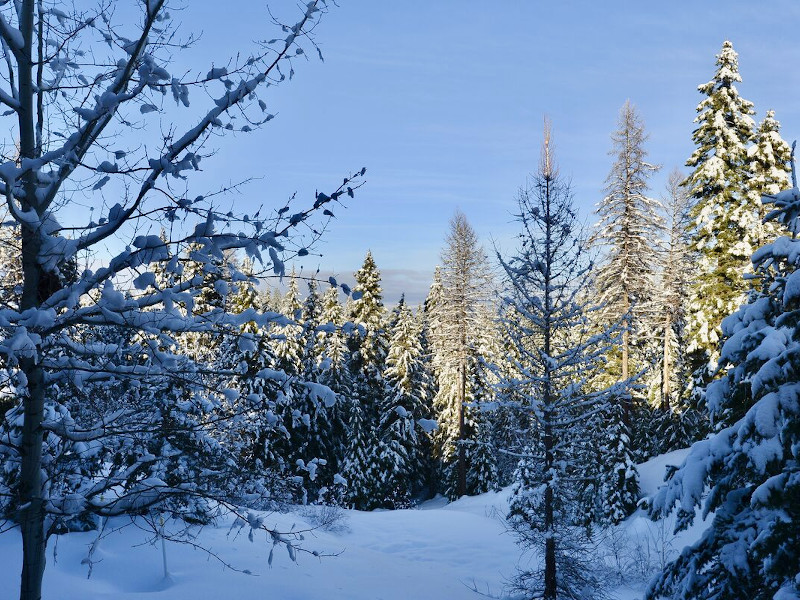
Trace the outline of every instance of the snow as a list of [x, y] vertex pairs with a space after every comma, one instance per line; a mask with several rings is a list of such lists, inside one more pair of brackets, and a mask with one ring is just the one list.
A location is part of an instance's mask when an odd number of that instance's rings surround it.
[[662, 484], [665, 472], [667, 466], [673, 466], [677, 467], [681, 465], [689, 452], [689, 447], [660, 455], [649, 460], [638, 466], [639, 472], [639, 485], [643, 496], [652, 496]]
[[[66, 534], [51, 540], [44, 582], [44, 597], [81, 600], [168, 598], [174, 600], [229, 597], [234, 589], [238, 600], [277, 598], [284, 600], [479, 600], [473, 588], [503, 599], [504, 586], [514, 575], [521, 551], [503, 522], [512, 490], [508, 488], [450, 502], [439, 495], [413, 509], [371, 511], [340, 510], [332, 525], [307, 533], [294, 563], [283, 545], [275, 546], [272, 564], [267, 563], [274, 545], [264, 532], [255, 532], [251, 543], [241, 523], [230, 518], [198, 530], [195, 541], [238, 570], [227, 569], [220, 561], [188, 544], [166, 541], [168, 578], [164, 577], [161, 542], [126, 519], [110, 520], [106, 529], [109, 534], [96, 544], [96, 532]], [[611, 536], [625, 545], [623, 558], [629, 566], [611, 593], [617, 600], [641, 599], [647, 581], [662, 557], [674, 558], [686, 544], [694, 543], [707, 523], [698, 518], [693, 526], [674, 537], [674, 517], [654, 523], [641, 510], [612, 530]], [[285, 531], [310, 529], [325, 519], [326, 507], [298, 507], [286, 513], [250, 514], [247, 520]], [[652, 495], [661, 483], [667, 465], [679, 465], [690, 451], [685, 449], [659, 456], [638, 466], [643, 494]], [[21, 543], [16, 530], [0, 536], [0, 577], [16, 583], [20, 569]], [[608, 540], [603, 551], [607, 563], [611, 560]], [[177, 530], [179, 526], [170, 520], [165, 529]]]
[[[342, 523], [333, 531], [317, 530], [305, 536], [304, 549], [338, 555], [319, 558], [299, 551], [294, 564], [283, 547], [276, 547], [271, 569], [267, 563], [272, 544], [263, 533], [255, 534], [253, 544], [243, 535], [229, 534], [232, 520], [204, 528], [196, 541], [209, 548], [238, 569], [251, 571], [252, 575], [232, 571], [200, 551], [171, 541], [166, 544], [169, 580], [164, 580], [160, 543], [146, 543], [148, 535], [140, 529], [130, 525], [108, 535], [94, 551], [91, 578], [87, 579], [88, 566], [82, 564], [97, 535], [93, 533], [73, 533], [58, 537], [56, 559], [53, 555], [54, 538], [48, 551], [48, 563], [44, 581], [44, 597], [81, 600], [168, 598], [172, 600], [195, 600], [199, 598], [227, 598], [234, 589], [238, 600], [277, 598], [284, 600], [378, 600], [473, 599], [478, 597], [468, 586], [500, 592], [505, 578], [512, 573], [519, 553], [513, 538], [506, 530], [501, 516], [506, 510], [508, 491], [464, 499], [445, 505], [436, 502], [423, 504], [420, 509], [365, 512], [344, 510]], [[20, 539], [16, 531], [0, 536], [0, 573], [5, 581], [16, 581], [20, 568]], [[264, 520], [266, 525], [300, 529], [314, 526], [303, 518], [309, 511], [300, 507], [295, 513], [268, 515]], [[125, 525], [125, 519], [110, 524]]]

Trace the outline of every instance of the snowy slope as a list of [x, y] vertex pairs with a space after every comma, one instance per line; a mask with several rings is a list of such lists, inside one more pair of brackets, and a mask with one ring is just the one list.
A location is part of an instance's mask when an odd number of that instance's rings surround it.
[[[493, 515], [498, 507], [504, 512], [507, 495], [502, 493], [469, 498], [444, 506], [434, 500], [419, 510], [361, 512], [345, 510], [347, 531], [335, 533], [319, 531], [305, 540], [307, 548], [341, 555], [321, 559], [301, 553], [294, 564], [283, 549], [277, 549], [272, 569], [266, 564], [270, 546], [263, 537], [250, 544], [245, 534], [234, 540], [227, 536], [229, 524], [204, 529], [197, 541], [215, 551], [237, 568], [252, 570], [252, 576], [227, 570], [199, 551], [173, 543], [167, 543], [168, 563], [172, 582], [164, 583], [160, 545], [143, 544], [148, 536], [131, 526], [102, 540], [91, 578], [87, 580], [87, 567], [81, 564], [95, 535], [79, 533], [59, 537], [55, 562], [50, 547], [44, 585], [45, 598], [64, 600], [119, 598], [193, 600], [229, 598], [234, 591], [237, 600], [274, 598], [284, 600], [378, 600], [473, 599], [477, 597], [467, 586], [473, 584], [499, 592], [505, 575], [512, 573], [518, 552], [511, 536], [505, 533], [503, 522]], [[20, 565], [20, 539], [14, 531], [0, 536], [0, 573], [3, 581], [17, 583]], [[275, 515], [270, 524], [306, 526], [306, 522], [297, 514]]]
[[[344, 510], [342, 521], [333, 531], [319, 530], [306, 537], [305, 548], [339, 556], [319, 558], [301, 552], [293, 564], [284, 548], [278, 548], [271, 568], [266, 564], [271, 546], [263, 536], [250, 543], [246, 534], [229, 535], [230, 522], [202, 529], [196, 541], [239, 569], [252, 571], [252, 576], [233, 571], [196, 549], [175, 543], [167, 543], [169, 581], [163, 579], [161, 547], [147, 542], [149, 535], [131, 524], [103, 539], [97, 551], [91, 579], [87, 579], [88, 566], [81, 564], [96, 534], [76, 532], [51, 541], [44, 584], [45, 600], [129, 599], [212, 600], [234, 597], [238, 600], [275, 599], [290, 600], [479, 600], [470, 587], [501, 597], [505, 581], [513, 576], [520, 552], [501, 518], [507, 512], [509, 489], [448, 503], [439, 497], [411, 510], [361, 512]], [[704, 525], [699, 523], [677, 536], [672, 536], [673, 520], [654, 524], [640, 511], [609, 533], [601, 551], [610, 571], [615, 596], [621, 600], [641, 598], [647, 581], [659, 566], [697, 538]], [[15, 597], [20, 567], [20, 538], [15, 531], [0, 535], [0, 578], [13, 584], [0, 591], [0, 599]], [[644, 493], [652, 494], [662, 481], [666, 464], [680, 464], [687, 451], [682, 450], [654, 458], [638, 467]], [[308, 508], [295, 513], [274, 515], [266, 521], [287, 531], [293, 524], [302, 529], [310, 526]]]

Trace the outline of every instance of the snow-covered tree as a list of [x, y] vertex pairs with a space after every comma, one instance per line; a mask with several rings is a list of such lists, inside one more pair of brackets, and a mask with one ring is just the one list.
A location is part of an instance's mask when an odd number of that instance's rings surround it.
[[[332, 390], [337, 396], [337, 403], [328, 409], [328, 414], [330, 445], [329, 454], [325, 457], [328, 462], [321, 475], [321, 483], [332, 488], [336, 476], [342, 469], [349, 442], [348, 417], [353, 402], [352, 380], [348, 362], [349, 356], [347, 347], [346, 334], [342, 329], [344, 322], [343, 308], [338, 299], [338, 288], [331, 286], [322, 296], [322, 307], [319, 319], [320, 325], [317, 336], [318, 368], [319, 372], [318, 381]], [[337, 497], [331, 501], [339, 501], [342, 499]]]
[[[275, 211], [270, 218], [229, 215], [214, 206], [215, 193], [190, 194], [189, 178], [208, 154], [201, 148], [218, 133], [233, 129], [244, 135], [271, 119], [262, 96], [313, 40], [309, 34], [326, 4], [319, 0], [304, 5], [298, 22], [285, 28], [279, 39], [230, 59], [219, 57], [204, 76], [169, 72], [169, 59], [187, 40], [179, 41], [163, 0], [134, 3], [140, 18], [118, 26], [114, 2], [80, 11], [68, 3], [24, 1], [0, 5], [0, 38], [5, 59], [0, 66], [0, 95], [8, 137], [19, 141], [18, 149], [0, 159], [0, 187], [10, 216], [2, 225], [20, 227], [22, 280], [12, 307], [0, 310], [4, 331], [0, 351], [18, 404], [0, 445], [6, 475], [0, 495], [0, 514], [17, 521], [23, 544], [21, 600], [40, 600], [47, 540], [60, 519], [85, 515], [108, 516], [166, 510], [192, 520], [209, 508], [258, 503], [264, 496], [241, 495], [242, 481], [260, 477], [236, 462], [237, 449], [224, 447], [211, 428], [224, 401], [236, 395], [223, 385], [211, 390], [204, 386], [208, 367], [179, 354], [174, 339], [186, 333], [215, 331], [236, 336], [250, 320], [265, 328], [280, 315], [246, 311], [236, 316], [217, 306], [200, 315], [185, 309], [201, 291], [203, 277], [184, 278], [167, 287], [159, 286], [150, 265], [161, 261], [168, 276], [179, 274], [182, 253], [190, 247], [203, 265], [239, 248], [281, 277], [285, 258], [306, 252], [304, 241], [292, 232], [358, 184], [349, 177], [329, 194], [318, 193], [307, 209]], [[95, 386], [114, 388], [113, 403], [64, 402], [65, 395], [50, 395], [57, 387], [90, 393]], [[121, 327], [137, 334], [106, 341], [76, 341], [74, 335], [82, 328]], [[80, 461], [55, 463], [53, 451], [75, 443]], [[92, 255], [91, 266], [70, 277], [69, 267], [80, 254]], [[150, 227], [161, 220], [175, 226], [166, 243]], [[279, 384], [285, 375], [265, 369], [255, 376]], [[193, 115], [166, 116], [173, 101], [181, 111], [191, 103]], [[291, 535], [273, 538], [293, 546], [298, 538]], [[85, 467], [101, 463], [99, 477]], [[251, 526], [268, 529], [254, 517]]]
[[758, 207], [758, 235], [755, 241], [757, 248], [772, 241], [779, 235], [780, 229], [774, 221], [765, 221], [766, 211], [761, 199], [764, 194], [776, 194], [785, 189], [789, 188], [791, 148], [780, 136], [780, 124], [775, 118], [774, 111], [769, 110], [755, 132], [751, 145], [748, 149], [748, 171], [746, 179], [748, 199], [752, 205]]
[[796, 187], [767, 199], [775, 205], [767, 218], [782, 224], [791, 232], [756, 251], [752, 258], [758, 285], [746, 304], [722, 322], [723, 339], [718, 368], [721, 377], [709, 384], [706, 395], [710, 415], [722, 426], [705, 440], [695, 443], [680, 468], [667, 474], [667, 481], [650, 501], [652, 517], [661, 517], [677, 509], [677, 529], [687, 528], [696, 518], [696, 507], [702, 506], [703, 515], [714, 513], [713, 520], [696, 543], [688, 547], [651, 583], [646, 597], [653, 599], [738, 598], [773, 600], [800, 598], [800, 411], [800, 268], [800, 191]]
[[360, 403], [355, 402], [350, 406], [348, 426], [349, 441], [342, 468], [342, 475], [346, 481], [346, 502], [349, 507], [364, 510], [369, 510], [382, 506], [384, 499], [382, 495], [386, 488], [382, 483], [388, 474], [382, 468], [384, 452], [375, 427], [366, 417], [364, 408]]
[[519, 356], [516, 376], [503, 382], [502, 402], [515, 404], [526, 411], [528, 417], [527, 444], [517, 470], [509, 519], [523, 546], [534, 555], [535, 568], [520, 571], [514, 583], [527, 598], [590, 598], [597, 584], [585, 545], [586, 528], [578, 525], [581, 520], [580, 496], [594, 474], [584, 456], [595, 441], [585, 424], [609, 402], [612, 390], [592, 391], [589, 385], [592, 371], [603, 361], [613, 338], [608, 332], [591, 335], [590, 312], [598, 308], [585, 302], [586, 286], [590, 284], [589, 263], [569, 188], [561, 179], [554, 164], [549, 130], [547, 126], [539, 169], [519, 195], [517, 219], [522, 227], [516, 254], [507, 258], [497, 254], [506, 276], [503, 297], [503, 324]]
[[647, 446], [646, 455], [654, 455], [686, 446], [696, 438], [701, 429], [699, 412], [688, 404], [690, 374], [688, 369], [686, 319], [688, 295], [693, 269], [693, 255], [690, 248], [689, 223], [690, 198], [684, 185], [685, 177], [676, 169], [669, 174], [665, 204], [668, 236], [661, 255], [660, 278], [660, 293], [657, 298], [654, 323], [659, 343], [656, 363], [648, 379], [649, 403], [647, 413], [650, 418], [641, 425], [641, 434], [635, 437]]
[[657, 244], [664, 226], [660, 213], [661, 203], [648, 195], [648, 179], [659, 167], [648, 162], [645, 146], [648, 137], [641, 118], [632, 104], [627, 101], [621, 109], [617, 129], [612, 136], [614, 162], [606, 180], [606, 195], [597, 207], [598, 222], [591, 243], [601, 246], [606, 256], [597, 273], [595, 285], [602, 308], [599, 312], [602, 329], [621, 322], [622, 332], [605, 368], [605, 378], [611, 383], [610, 376], [616, 376], [616, 381], [625, 382], [614, 405], [604, 412], [602, 422], [597, 422], [598, 433], [602, 433], [602, 460], [612, 467], [601, 471], [605, 476], [600, 486], [604, 518], [616, 523], [630, 514], [638, 498], [637, 474], [633, 464], [633, 405], [635, 388], [629, 387], [630, 376], [645, 366], [643, 340], [652, 325], [655, 294], [655, 279], [658, 263]]
[[376, 424], [379, 404], [385, 393], [386, 385], [383, 377], [388, 349], [388, 338], [384, 321], [384, 307], [380, 285], [381, 277], [371, 252], [367, 252], [363, 265], [354, 275], [355, 281], [349, 317], [354, 326], [348, 342], [351, 354], [351, 371], [353, 376], [354, 394], [362, 404], [365, 419], [372, 425]]
[[[602, 247], [606, 255], [596, 274], [598, 294], [603, 306], [602, 313], [607, 323], [623, 322], [623, 329], [620, 344], [620, 380], [627, 380], [634, 370], [630, 368], [631, 351], [649, 322], [655, 293], [654, 286], [658, 260], [657, 243], [663, 229], [663, 220], [660, 214], [661, 203], [648, 195], [648, 178], [660, 168], [648, 162], [645, 144], [648, 138], [643, 122], [634, 105], [627, 100], [620, 112], [618, 128], [612, 136], [613, 147], [610, 153], [615, 159], [606, 181], [606, 195], [597, 206], [596, 213], [599, 219], [591, 242]], [[630, 407], [624, 407], [623, 413], [627, 421]]]
[[380, 406], [379, 430], [381, 438], [392, 457], [391, 462], [392, 469], [388, 476], [388, 490], [394, 494], [395, 505], [407, 504], [412, 492], [420, 488], [425, 476], [422, 440], [426, 434], [417, 424], [417, 419], [429, 419], [430, 391], [429, 375], [424, 368], [419, 325], [408, 307], [403, 303], [396, 312], [396, 321], [392, 330], [385, 374], [388, 390]]
[[740, 97], [735, 84], [741, 81], [737, 55], [730, 41], [725, 41], [716, 61], [717, 68], [712, 80], [697, 87], [705, 97], [698, 106], [693, 139], [697, 147], [686, 164], [694, 169], [686, 180], [694, 202], [690, 215], [694, 221], [691, 228], [693, 249], [699, 253], [696, 278], [691, 290], [687, 326], [690, 343], [688, 351], [697, 353], [692, 366], [696, 369], [716, 360], [721, 321], [741, 304], [748, 286], [742, 275], [750, 269], [749, 258], [755, 249], [760, 230], [758, 201], [747, 194], [748, 146], [753, 137], [755, 124], [751, 116], [754, 112], [752, 103]]
[[298, 376], [303, 372], [303, 358], [304, 346], [302, 320], [302, 305], [297, 274], [293, 269], [290, 275], [288, 289], [280, 304], [280, 312], [287, 317], [288, 321], [284, 325], [272, 328], [276, 340], [275, 349], [278, 367], [289, 375]]
[[476, 234], [463, 213], [458, 210], [451, 220], [450, 229], [442, 255], [441, 278], [441, 293], [432, 309], [435, 314], [436, 325], [430, 330], [433, 337], [434, 363], [438, 381], [438, 392], [434, 401], [435, 415], [439, 425], [436, 436], [440, 456], [443, 460], [445, 469], [454, 473], [451, 495], [457, 497], [467, 494], [467, 450], [468, 430], [471, 426], [467, 403], [469, 395], [470, 365], [474, 364], [479, 328], [483, 325], [481, 310], [488, 301], [491, 291], [491, 277], [486, 254], [480, 245]]

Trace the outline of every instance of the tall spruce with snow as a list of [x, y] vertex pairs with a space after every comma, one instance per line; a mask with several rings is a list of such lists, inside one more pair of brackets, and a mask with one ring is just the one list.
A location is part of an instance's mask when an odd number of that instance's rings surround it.
[[330, 331], [331, 325], [322, 323], [323, 308], [316, 281], [312, 278], [308, 283], [308, 292], [302, 307], [303, 348], [301, 377], [305, 384], [298, 395], [292, 409], [309, 418], [302, 418], [302, 428], [298, 428], [298, 435], [294, 436], [292, 449], [296, 456], [295, 463], [302, 466], [308, 475], [307, 487], [310, 491], [317, 492], [332, 485], [336, 460], [337, 432], [338, 427], [336, 405], [338, 401], [321, 401], [319, 395], [314, 388], [314, 384], [321, 384], [325, 378], [324, 372], [328, 367], [323, 359], [325, 331]]
[[374, 426], [377, 422], [378, 407], [387, 389], [383, 377], [388, 349], [388, 336], [385, 329], [384, 318], [385, 309], [382, 298], [381, 277], [371, 252], [367, 251], [362, 267], [353, 275], [356, 283], [353, 289], [353, 298], [350, 308], [349, 319], [354, 325], [348, 342], [351, 354], [351, 370], [353, 377], [354, 393], [362, 405], [365, 419]]
[[730, 41], [725, 41], [716, 61], [717, 68], [712, 80], [697, 87], [705, 97], [698, 106], [695, 121], [698, 125], [693, 134], [696, 149], [686, 164], [694, 169], [686, 180], [694, 203], [690, 213], [693, 220], [691, 228], [693, 249], [699, 253], [697, 275], [691, 288], [687, 327], [690, 342], [688, 350], [693, 353], [693, 369], [700, 368], [710, 363], [712, 367], [717, 358], [721, 321], [742, 303], [748, 285], [741, 275], [750, 270], [750, 257], [755, 249], [760, 230], [758, 200], [747, 193], [748, 152], [747, 147], [753, 138], [755, 124], [751, 116], [754, 112], [752, 103], [740, 97], [735, 84], [741, 81], [737, 55]]
[[751, 145], [748, 149], [748, 171], [746, 182], [749, 202], [758, 208], [758, 232], [755, 242], [755, 247], [759, 247], [774, 240], [780, 233], [780, 226], [773, 221], [765, 221], [767, 210], [761, 201], [762, 195], [773, 195], [790, 187], [790, 163], [792, 150], [780, 135], [780, 124], [775, 118], [774, 111], [769, 110], [755, 132]]
[[750, 296], [747, 303], [722, 322], [723, 338], [718, 369], [722, 376], [708, 385], [706, 396], [711, 416], [721, 427], [708, 438], [694, 445], [681, 467], [667, 475], [667, 481], [651, 500], [650, 516], [663, 517], [677, 508], [677, 530], [689, 526], [696, 517], [696, 507], [702, 506], [703, 515], [714, 512], [713, 521], [694, 545], [688, 547], [649, 586], [647, 598], [737, 598], [759, 600], [786, 600], [800, 597], [800, 402], [800, 239], [800, 189], [795, 188], [764, 199], [774, 205], [767, 218], [782, 224], [791, 232], [756, 251], [752, 258], [759, 287]]
[[494, 307], [484, 305], [478, 308], [481, 324], [476, 335], [475, 348], [469, 368], [470, 378], [468, 383], [470, 415], [470, 442], [467, 448], [468, 465], [467, 474], [467, 486], [471, 493], [477, 494], [500, 488], [500, 478], [496, 441], [500, 432], [496, 429], [508, 424], [499, 418], [501, 412], [496, 409], [496, 391], [503, 361], [505, 357], [502, 342], [502, 332], [493, 316]]
[[286, 294], [284, 295], [280, 304], [280, 312], [289, 320], [273, 328], [273, 334], [276, 340], [275, 351], [278, 368], [293, 376], [299, 376], [303, 369], [303, 361], [304, 345], [302, 319], [303, 319], [302, 304], [299, 289], [298, 278], [293, 268], [290, 276]]
[[[469, 492], [467, 484], [469, 467], [467, 443], [473, 441], [474, 429], [467, 403], [470, 395], [469, 385], [471, 377], [470, 370], [475, 363], [478, 335], [482, 322], [482, 309], [489, 300], [492, 282], [487, 256], [478, 241], [477, 235], [462, 212], [457, 211], [450, 222], [450, 229], [442, 255], [441, 278], [441, 292], [434, 307], [436, 327], [431, 329], [435, 354], [434, 360], [438, 383], [438, 392], [434, 402], [435, 415], [439, 425], [436, 436], [439, 456], [443, 459], [445, 473], [451, 473], [448, 494], [452, 497], [459, 497]], [[472, 398], [472, 402], [480, 402], [481, 398]]]
[[580, 498], [594, 473], [585, 459], [586, 448], [595, 445], [590, 430], [584, 428], [591, 416], [607, 406], [615, 390], [591, 391], [589, 379], [593, 370], [601, 364], [613, 340], [609, 332], [591, 335], [590, 313], [598, 308], [585, 302], [590, 267], [570, 190], [557, 173], [551, 149], [549, 127], [546, 127], [540, 169], [518, 196], [519, 211], [517, 217], [522, 229], [516, 255], [509, 257], [497, 256], [505, 273], [503, 325], [519, 356], [517, 374], [503, 382], [501, 402], [518, 406], [527, 413], [527, 445], [518, 466], [511, 501], [510, 522], [524, 548], [531, 553], [534, 567], [520, 571], [514, 583], [526, 597], [547, 599], [592, 597], [598, 586], [586, 547], [586, 528], [578, 525], [581, 520]]
[[[312, 0], [269, 48], [220, 58], [201, 79], [170, 72], [169, 58], [180, 49], [164, 0], [134, 4], [139, 17], [124, 24], [124, 38], [110, 2], [86, 13], [58, 0], [45, 5], [28, 0], [0, 6], [0, 35], [5, 52], [0, 78], [9, 137], [19, 141], [19, 148], [0, 157], [0, 185], [10, 216], [2, 225], [20, 227], [22, 279], [12, 308], [2, 308], [0, 350], [16, 401], [11, 429], [13, 442], [0, 444], [0, 460], [13, 481], [0, 483], [0, 514], [17, 522], [23, 548], [20, 599], [40, 600], [47, 542], [64, 518], [129, 515], [167, 511], [191, 520], [225, 508], [236, 513], [265, 501], [264, 494], [242, 494], [242, 484], [261, 476], [237, 462], [237, 449], [224, 446], [219, 427], [223, 403], [237, 395], [224, 384], [208, 389], [202, 376], [210, 367], [182, 354], [175, 339], [190, 332], [237, 337], [243, 324], [253, 321], [264, 328], [281, 316], [249, 310], [236, 315], [219, 306], [200, 314], [187, 309], [202, 291], [202, 276], [180, 279], [182, 253], [191, 247], [196, 261], [205, 266], [238, 248], [282, 277], [285, 258], [308, 251], [302, 238], [292, 234], [305, 222], [323, 230], [326, 206], [359, 185], [351, 176], [328, 194], [318, 193], [307, 208], [272, 210], [268, 216], [231, 214], [213, 205], [219, 190], [192, 190], [187, 180], [213, 152], [203, 146], [228, 129], [246, 135], [271, 120], [263, 96], [306, 47], [315, 47], [311, 33], [326, 4]], [[76, 390], [91, 400], [93, 389], [105, 388], [110, 403], [72, 402], [68, 394], [51, 394], [56, 388]], [[82, 329], [122, 327], [136, 335], [81, 339]], [[172, 238], [163, 241], [151, 228], [159, 219], [171, 223]], [[298, 535], [273, 531], [273, 539], [296, 550]], [[57, 461], [57, 452], [73, 444], [82, 460]], [[256, 377], [279, 385], [285, 374], [263, 369]], [[77, 256], [92, 256], [91, 268], [71, 274]], [[159, 285], [152, 264], [162, 262], [168, 285]], [[269, 527], [254, 515], [250, 527], [269, 531]], [[193, 115], [171, 116], [191, 104]], [[74, 194], [80, 194], [82, 211], [75, 211]]]
[[345, 502], [347, 506], [361, 510], [369, 510], [380, 507], [384, 504], [385, 481], [389, 474], [383, 471], [384, 448], [374, 424], [368, 420], [363, 404], [356, 401], [349, 407], [348, 432], [349, 438], [342, 469], [342, 475], [346, 481]]
[[[427, 297], [417, 313], [420, 329], [421, 358], [429, 375], [430, 390], [429, 395], [428, 414], [435, 415], [433, 407], [434, 399], [438, 397], [438, 374], [436, 368], [436, 349], [434, 332], [438, 327], [438, 320], [436, 308], [440, 302], [441, 292], [441, 268], [437, 266], [434, 271], [433, 279]], [[424, 455], [426, 456], [425, 467], [425, 486], [431, 496], [435, 494], [439, 485], [439, 463], [441, 456], [436, 453], [440, 447], [437, 443], [436, 431], [431, 435], [423, 438]]]
[[379, 409], [387, 390], [384, 374], [388, 349], [387, 333], [384, 326], [384, 308], [380, 283], [381, 277], [371, 252], [367, 252], [362, 267], [353, 275], [356, 281], [348, 311], [352, 326], [348, 337], [349, 367], [352, 380], [352, 402], [348, 421], [349, 442], [343, 469], [343, 474], [348, 483], [347, 495], [350, 505], [359, 509], [372, 509], [383, 505], [387, 466], [390, 458], [378, 433]]
[[391, 493], [394, 505], [407, 505], [411, 495], [422, 487], [425, 477], [424, 469], [423, 440], [427, 433], [416, 424], [419, 419], [429, 419], [430, 383], [423, 359], [419, 324], [404, 302], [398, 309], [395, 325], [392, 330], [385, 376], [389, 390], [381, 403], [380, 410], [379, 432], [388, 452], [392, 455], [392, 470], [389, 474], [387, 494]]
[[328, 387], [336, 394], [337, 402], [327, 409], [330, 442], [329, 453], [326, 457], [327, 463], [320, 477], [320, 484], [329, 488], [321, 495], [326, 502], [340, 503], [344, 501], [344, 494], [340, 480], [336, 477], [342, 470], [349, 442], [348, 420], [352, 403], [352, 381], [348, 363], [349, 357], [346, 338], [346, 334], [342, 329], [344, 325], [343, 309], [338, 297], [338, 287], [331, 286], [322, 295], [319, 319], [320, 325], [317, 331], [317, 358], [318, 382]]

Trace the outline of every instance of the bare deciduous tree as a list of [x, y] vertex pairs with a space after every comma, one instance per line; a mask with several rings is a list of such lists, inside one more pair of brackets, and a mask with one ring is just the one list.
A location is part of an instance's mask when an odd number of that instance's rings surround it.
[[[217, 389], [199, 389], [205, 367], [175, 353], [175, 335], [203, 331], [237, 335], [245, 322], [269, 323], [283, 317], [250, 309], [235, 316], [218, 307], [198, 313], [193, 308], [205, 277], [183, 275], [185, 250], [193, 261], [213, 270], [227, 251], [240, 250], [281, 277], [286, 256], [303, 255], [326, 226], [311, 219], [359, 185], [351, 176], [330, 195], [319, 193], [310, 207], [238, 215], [216, 209], [212, 194], [190, 197], [187, 178], [206, 158], [202, 149], [213, 136], [232, 130], [245, 134], [272, 119], [261, 96], [268, 87], [294, 75], [293, 62], [316, 46], [311, 35], [326, 1], [313, 0], [303, 5], [298, 23], [283, 26], [279, 38], [260, 45], [255, 52], [211, 65], [205, 75], [175, 75], [168, 70], [171, 55], [193, 40], [179, 41], [164, 0], [130, 2], [139, 12], [135, 38], [125, 37], [114, 21], [115, 3], [101, 1], [95, 9], [80, 11], [68, 3], [22, 0], [0, 5], [0, 102], [6, 109], [1, 121], [8, 125], [17, 147], [5, 146], [0, 167], [0, 187], [12, 225], [20, 228], [22, 280], [15, 299], [0, 310], [0, 352], [19, 408], [0, 444], [4, 462], [17, 467], [8, 486], [0, 485], [2, 514], [18, 522], [23, 541], [22, 600], [39, 600], [45, 564], [45, 543], [59, 518], [82, 514], [113, 515], [138, 513], [159, 505], [178, 512], [194, 499], [226, 502], [235, 487], [225, 482], [224, 466], [235, 472], [235, 450], [217, 444], [204, 424], [223, 418], [234, 395], [224, 388], [224, 371]], [[177, 437], [216, 453], [211, 471], [180, 464], [196, 479], [173, 479]], [[212, 99], [207, 109], [183, 130], [163, 113], [189, 106], [193, 87]], [[214, 286], [217, 293], [227, 295], [229, 284], [248, 278], [231, 266]], [[117, 395], [103, 405], [86, 390], [104, 387]], [[53, 390], [67, 387], [86, 402], [67, 404]], [[284, 385], [284, 375], [266, 370], [257, 375], [277, 386]], [[88, 268], [79, 273], [69, 267], [81, 256], [92, 256]], [[150, 267], [158, 262], [169, 284], [160, 285]], [[291, 538], [272, 531], [274, 541], [295, 549]], [[79, 470], [80, 462], [104, 461], [101, 469]], [[169, 234], [164, 240], [155, 233], [167, 222]], [[86, 330], [101, 332], [82, 339], [76, 335]], [[153, 435], [164, 442], [153, 452]], [[170, 400], [183, 387], [188, 395]], [[47, 454], [70, 447], [58, 457]], [[254, 516], [250, 526], [264, 527]]]

